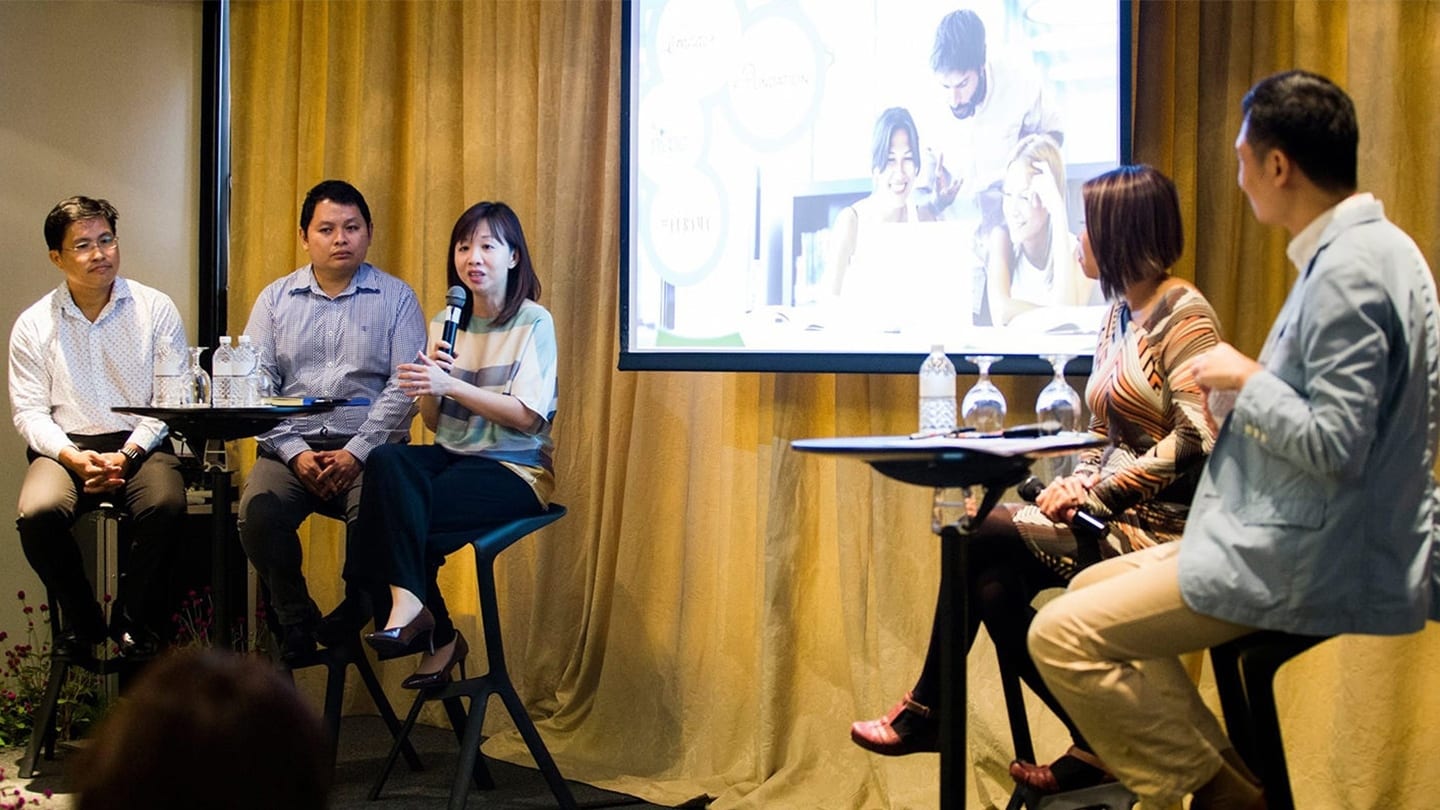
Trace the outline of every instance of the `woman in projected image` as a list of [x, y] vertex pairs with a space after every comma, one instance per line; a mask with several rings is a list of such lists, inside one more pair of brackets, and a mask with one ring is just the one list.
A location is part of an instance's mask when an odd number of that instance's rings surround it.
[[872, 147], [872, 190], [869, 195], [840, 211], [831, 227], [826, 276], [822, 289], [833, 295], [852, 294], [858, 283], [856, 276], [870, 271], [879, 272], [885, 265], [881, 260], [885, 246], [879, 232], [882, 224], [936, 221], [936, 212], [929, 203], [917, 204], [912, 197], [918, 173], [920, 150], [918, 132], [912, 116], [905, 108], [893, 107], [882, 112], [876, 122]]
[[[1014, 761], [1009, 772], [1018, 781], [1046, 793], [1087, 786], [1111, 778], [1039, 677], [1027, 651], [1026, 634], [1035, 612], [1029, 603], [1043, 589], [1065, 586], [1076, 571], [1077, 541], [1069, 523], [1080, 509], [1108, 524], [1108, 534], [1100, 540], [1101, 556], [1110, 557], [1180, 538], [1195, 485], [1215, 438], [1204, 395], [1193, 376], [1192, 360], [1219, 342], [1217, 322], [1211, 306], [1195, 287], [1168, 272], [1183, 251], [1183, 238], [1177, 191], [1170, 180], [1149, 166], [1126, 166], [1088, 180], [1083, 191], [1087, 228], [1080, 240], [1082, 271], [1097, 280], [1110, 305], [1099, 339], [1085, 396], [1092, 414], [1089, 429], [1108, 438], [1108, 445], [1082, 453], [1075, 474], [1049, 482], [1033, 504], [1003, 504], [995, 508], [969, 543], [970, 564], [965, 583], [972, 608], [965, 641], [967, 651], [983, 622], [998, 654], [1065, 723], [1074, 741], [1068, 752], [1050, 765]], [[861, 747], [887, 756], [937, 750], [939, 639], [932, 628], [929, 650], [916, 685], [884, 717], [852, 724], [851, 737]]]
[[1041, 307], [1082, 305], [1090, 303], [1095, 285], [1084, 276], [1076, 259], [1075, 240], [1068, 230], [1067, 210], [1064, 198], [1065, 172], [1059, 145], [1047, 135], [1030, 135], [1018, 142], [1009, 157], [1002, 187], [1003, 224], [989, 232], [986, 293], [993, 325], [1002, 326], [1024, 312]]

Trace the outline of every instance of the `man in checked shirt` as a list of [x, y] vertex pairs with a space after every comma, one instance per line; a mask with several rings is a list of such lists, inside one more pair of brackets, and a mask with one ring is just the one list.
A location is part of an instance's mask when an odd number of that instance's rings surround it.
[[[364, 261], [372, 236], [371, 213], [361, 193], [347, 182], [327, 179], [310, 190], [303, 201], [299, 223], [301, 241], [312, 262], [268, 285], [257, 298], [246, 327], [282, 396], [369, 399], [369, 407], [341, 407], [327, 412], [290, 418], [258, 437], [257, 460], [246, 480], [240, 503], [239, 529], [242, 545], [269, 590], [272, 609], [281, 626], [281, 658], [290, 662], [314, 649], [317, 640], [329, 647], [351, 640], [375, 610], [364, 582], [364, 566], [352, 552], [353, 523], [358, 515], [364, 463], [371, 450], [384, 443], [408, 440], [413, 404], [395, 385], [395, 368], [425, 347], [427, 327], [412, 287]], [[309, 594], [303, 572], [298, 527], [311, 513], [318, 513], [347, 521], [346, 598], [324, 619]]]

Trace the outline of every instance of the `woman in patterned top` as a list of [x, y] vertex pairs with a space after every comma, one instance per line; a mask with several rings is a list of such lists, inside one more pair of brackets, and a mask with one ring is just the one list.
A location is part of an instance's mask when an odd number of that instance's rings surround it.
[[364, 637], [384, 658], [425, 652], [416, 671], [401, 686], [420, 689], [449, 680], [451, 668], [465, 660], [469, 646], [452, 624], [436, 580], [437, 561], [466, 543], [435, 542], [481, 527], [545, 512], [554, 486], [551, 428], [557, 407], [556, 344], [552, 315], [537, 302], [541, 289], [518, 217], [504, 202], [480, 202], [463, 213], [452, 230], [447, 273], [449, 283], [467, 290], [454, 347], [443, 341], [443, 312], [430, 321], [430, 351], [397, 368], [400, 389], [418, 401], [423, 422], [436, 433], [433, 446], [386, 445], [369, 455], [357, 529], [367, 564], [388, 575], [392, 607], [382, 628]]
[[[1043, 792], [1078, 788], [1105, 780], [1108, 775], [1037, 674], [1026, 647], [1026, 633], [1035, 612], [1029, 602], [1043, 589], [1065, 586], [1076, 570], [1076, 539], [1068, 523], [1080, 508], [1108, 523], [1109, 532], [1099, 545], [1103, 557], [1179, 539], [1196, 481], [1214, 441], [1215, 428], [1207, 412], [1204, 394], [1193, 378], [1191, 361], [1220, 340], [1213, 308], [1193, 285], [1168, 273], [1184, 248], [1177, 191], [1169, 179], [1149, 166], [1125, 166], [1092, 179], [1082, 188], [1087, 227], [1080, 240], [1081, 268], [1090, 279], [1097, 279], [1111, 308], [1099, 338], [1086, 396], [1092, 415], [1089, 429], [1108, 438], [1108, 445], [1084, 453], [1073, 475], [1050, 482], [1033, 504], [1003, 504], [995, 508], [969, 543], [970, 565], [966, 585], [973, 608], [967, 633], [967, 650], [983, 621], [1000, 656], [1067, 725], [1075, 742], [1069, 752], [1051, 765], [1012, 762], [1011, 776]], [[939, 637], [933, 631], [926, 661], [915, 687], [883, 718], [852, 724], [852, 740], [865, 749], [890, 756], [937, 749]]]

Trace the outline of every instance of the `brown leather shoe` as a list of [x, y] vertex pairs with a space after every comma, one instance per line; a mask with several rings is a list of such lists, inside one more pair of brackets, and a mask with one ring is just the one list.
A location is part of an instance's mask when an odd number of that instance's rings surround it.
[[883, 718], [852, 723], [850, 733], [853, 742], [864, 749], [885, 756], [901, 756], [914, 753], [938, 751], [938, 726], [929, 708], [914, 701], [912, 692], [908, 692]]
[[1043, 765], [1017, 760], [1011, 762], [1009, 772], [1016, 783], [1027, 787], [1039, 794], [1049, 794], [1081, 789], [1112, 781], [1116, 778], [1105, 770], [1102, 763], [1091, 753], [1072, 746], [1067, 753], [1048, 765]]

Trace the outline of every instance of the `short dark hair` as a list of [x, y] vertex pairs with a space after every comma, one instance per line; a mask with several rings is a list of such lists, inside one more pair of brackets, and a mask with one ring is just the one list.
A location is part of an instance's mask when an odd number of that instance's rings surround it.
[[986, 39], [984, 25], [977, 13], [969, 9], [959, 9], [945, 16], [938, 26], [931, 57], [931, 68], [935, 73], [960, 72], [982, 69], [986, 61]]
[[872, 153], [872, 169], [877, 172], [883, 170], [888, 161], [892, 136], [897, 131], [904, 131], [909, 135], [911, 151], [918, 169], [921, 154], [917, 128], [911, 114], [904, 107], [892, 107], [883, 111], [876, 122], [873, 136]]
[[359, 209], [365, 221], [367, 228], [373, 228], [370, 210], [361, 192], [349, 183], [341, 180], [328, 179], [319, 183], [307, 192], [302, 204], [299, 221], [300, 231], [306, 232], [314, 214], [315, 209], [319, 202], [327, 200], [338, 205], [353, 205]]
[[74, 778], [79, 795], [77, 807], [86, 810], [120, 810], [124, 808], [212, 808], [234, 810], [280, 805], [297, 810], [325, 809], [332, 777], [330, 744], [320, 718], [276, 668], [261, 659], [214, 648], [192, 648], [159, 658], [139, 675], [124, 699], [111, 708], [93, 735]]
[[534, 269], [530, 253], [519, 218], [510, 206], [503, 202], [482, 201], [471, 206], [457, 220], [453, 228], [447, 253], [447, 284], [465, 289], [465, 297], [460, 324], [462, 329], [467, 327], [474, 313], [473, 294], [463, 283], [455, 263], [455, 247], [464, 240], [468, 240], [483, 221], [489, 224], [493, 235], [518, 255], [517, 264], [509, 271], [505, 300], [502, 310], [490, 321], [500, 327], [513, 319], [526, 299], [539, 302], [541, 294], [541, 283]]
[[1082, 189], [1087, 236], [1096, 262], [1101, 291], [1111, 301], [1131, 284], [1166, 275], [1183, 253], [1184, 241], [1178, 193], [1171, 179], [1149, 165], [1127, 165], [1104, 173], [1085, 182]]
[[1357, 186], [1358, 124], [1353, 102], [1345, 92], [1326, 77], [1305, 71], [1295, 70], [1272, 75], [1258, 82], [1244, 96], [1240, 105], [1246, 121], [1246, 141], [1259, 157], [1277, 148], [1297, 165], [1305, 175], [1320, 188], [1332, 192], [1353, 192]]
[[113, 235], [116, 231], [117, 211], [108, 201], [81, 196], [72, 196], [57, 203], [46, 216], [44, 227], [44, 236], [48, 249], [54, 251], [61, 250], [66, 231], [71, 224], [89, 219], [105, 218]]

